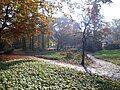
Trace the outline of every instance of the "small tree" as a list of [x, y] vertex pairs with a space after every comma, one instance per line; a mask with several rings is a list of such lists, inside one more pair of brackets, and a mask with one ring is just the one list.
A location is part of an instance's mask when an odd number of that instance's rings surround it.
[[[79, 19], [80, 23], [79, 21], [79, 26], [78, 26], [81, 31], [82, 29], [83, 34], [82, 32], [82, 58], [81, 65], [83, 65], [84, 67], [85, 63], [85, 59], [84, 61], [85, 57], [85, 52], [86, 44], [86, 40], [89, 36], [89, 34], [95, 34], [96, 29], [97, 31], [96, 27], [99, 28], [98, 22], [99, 24], [99, 18], [98, 20], [99, 16], [98, 18], [100, 11], [99, 13], [101, 5], [98, 3], [101, 1], [104, 3], [110, 2], [109, 3], [113, 1], [109, 0], [89, 0], [91, 1], [87, 0], [89, 1], [84, 2], [83, 7], [81, 3], [80, 7], [81, 6], [80, 10], [81, 8], [79, 16], [80, 18]], [[92, 29], [90, 28], [95, 27]], [[89, 31], [90, 33], [88, 33]]]
[[116, 44], [120, 45], [120, 19], [115, 19], [112, 21], [111, 34], [113, 39], [113, 43]]

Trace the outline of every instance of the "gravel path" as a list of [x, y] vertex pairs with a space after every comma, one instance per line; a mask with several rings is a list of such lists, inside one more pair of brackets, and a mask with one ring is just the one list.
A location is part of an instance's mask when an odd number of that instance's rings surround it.
[[[89, 58], [95, 62], [96, 63], [94, 63], [87, 67], [87, 70], [92, 73], [94, 73], [98, 75], [106, 76], [111, 78], [114, 79], [120, 80], [120, 66], [113, 64], [109, 62], [104, 61], [99, 59], [97, 59], [91, 55], [89, 54], [87, 55], [88, 57]], [[66, 67], [74, 69], [79, 71], [86, 72], [86, 70], [81, 66], [69, 64], [53, 60], [49, 60], [41, 58], [33, 57], [29, 57], [33, 60], [35, 60], [44, 62], [54, 65]]]
[[113, 64], [113, 63], [98, 59], [93, 56], [89, 54], [87, 55], [88, 57], [89, 58], [95, 62], [95, 64], [94, 62], [91, 66], [90, 64], [90, 68], [93, 68], [94, 70], [94, 72], [92, 71], [94, 73], [99, 74], [97, 75], [102, 75], [110, 77], [114, 79], [119, 79], [120, 81], [120, 66], [118, 65]]

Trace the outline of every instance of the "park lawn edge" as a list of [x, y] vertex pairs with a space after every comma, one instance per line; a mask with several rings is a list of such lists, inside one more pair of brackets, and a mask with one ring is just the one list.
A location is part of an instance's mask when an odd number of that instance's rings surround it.
[[120, 50], [101, 50], [103, 51], [99, 51], [92, 54], [96, 57], [96, 58], [104, 60], [108, 62], [110, 62], [117, 65], [120, 65]]

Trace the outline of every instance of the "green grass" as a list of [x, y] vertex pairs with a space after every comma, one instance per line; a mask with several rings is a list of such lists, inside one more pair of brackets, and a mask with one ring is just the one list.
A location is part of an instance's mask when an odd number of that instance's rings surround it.
[[28, 60], [21, 60], [17, 61], [12, 61], [4, 62], [0, 62], [0, 90], [119, 90], [120, 86], [120, 82], [116, 81], [112, 81], [112, 80], [101, 77], [95, 76], [90, 76], [88, 75], [75, 70], [66, 68], [60, 67], [55, 66], [36, 61], [36, 62]]
[[40, 57], [48, 59], [59, 60], [63, 60], [65, 57], [64, 53], [62, 56], [60, 52], [56, 52], [54, 53], [50, 53], [42, 55], [37, 55], [37, 57]]
[[98, 58], [108, 61], [112, 62], [112, 63], [120, 65], [120, 50], [105, 50], [101, 51], [94, 53], [95, 57]]
[[[55, 53], [50, 53], [42, 55], [37, 55], [37, 57], [42, 58], [54, 60], [57, 60], [68, 63], [80, 65], [81, 59], [82, 58], [80, 53], [72, 52], [53, 52]], [[86, 57], [85, 58], [85, 62], [87, 65], [91, 63], [93, 62], [91, 61]]]

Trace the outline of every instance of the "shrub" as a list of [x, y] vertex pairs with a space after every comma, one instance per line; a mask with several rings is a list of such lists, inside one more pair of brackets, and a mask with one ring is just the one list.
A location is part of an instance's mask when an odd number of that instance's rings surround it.
[[72, 52], [66, 52], [65, 60], [66, 59], [71, 59], [73, 54]]
[[10, 49], [5, 51], [5, 54], [9, 54], [13, 53], [14, 49], [12, 48]]
[[75, 60], [80, 60], [81, 59], [81, 55], [79, 54], [75, 56], [74, 59]]
[[77, 48], [72, 48], [68, 49], [68, 51], [73, 52], [77, 52]]
[[108, 44], [106, 45], [105, 45], [104, 49], [109, 50], [120, 49], [120, 48], [119, 44]]
[[66, 52], [60, 52], [60, 55], [65, 56], [66, 54]]

